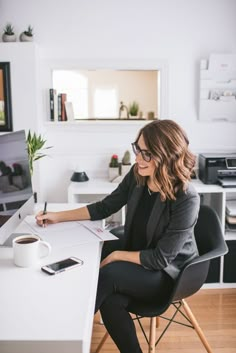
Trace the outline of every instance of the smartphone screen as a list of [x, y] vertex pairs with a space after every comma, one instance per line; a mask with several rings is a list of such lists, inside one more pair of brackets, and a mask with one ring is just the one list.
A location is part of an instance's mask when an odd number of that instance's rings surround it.
[[54, 274], [62, 272], [75, 267], [79, 266], [83, 264], [83, 261], [79, 259], [74, 257], [71, 257], [66, 259], [47, 265], [42, 267], [41, 269], [49, 274]]

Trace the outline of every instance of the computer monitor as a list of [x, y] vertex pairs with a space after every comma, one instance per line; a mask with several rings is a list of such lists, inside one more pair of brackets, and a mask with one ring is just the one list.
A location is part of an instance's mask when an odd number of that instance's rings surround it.
[[29, 168], [29, 163], [26, 138], [24, 130], [0, 135], [0, 245], [4, 244], [5, 242], [15, 230], [25, 216], [29, 214], [33, 214], [34, 202], [30, 173]]

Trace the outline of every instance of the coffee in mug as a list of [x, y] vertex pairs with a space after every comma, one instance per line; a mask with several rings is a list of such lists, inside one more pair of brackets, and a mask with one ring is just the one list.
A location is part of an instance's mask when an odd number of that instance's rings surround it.
[[13, 241], [13, 246], [14, 262], [17, 266], [24, 267], [29, 267], [37, 265], [42, 257], [45, 257], [49, 255], [51, 251], [51, 247], [49, 243], [46, 242], [41, 240], [37, 235], [23, 235], [16, 237]]

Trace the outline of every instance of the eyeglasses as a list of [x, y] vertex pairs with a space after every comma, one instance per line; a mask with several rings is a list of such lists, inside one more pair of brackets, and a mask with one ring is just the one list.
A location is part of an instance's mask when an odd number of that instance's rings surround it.
[[148, 151], [143, 149], [140, 149], [139, 145], [135, 142], [133, 143], [131, 143], [133, 151], [136, 156], [140, 153], [141, 153], [143, 160], [147, 161], [145, 162], [150, 162], [152, 158], [152, 154]]

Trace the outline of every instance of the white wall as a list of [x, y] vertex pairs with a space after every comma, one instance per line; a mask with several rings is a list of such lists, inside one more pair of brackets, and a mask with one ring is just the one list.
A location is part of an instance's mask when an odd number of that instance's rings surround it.
[[[168, 93], [167, 106], [168, 116], [161, 116], [174, 119], [187, 130], [193, 151], [219, 150], [223, 149], [236, 150], [236, 123], [223, 122], [213, 123], [200, 122], [198, 118], [199, 65], [200, 59], [209, 57], [210, 53], [229, 53], [236, 52], [236, 23], [235, 19], [236, 7], [236, 0], [207, 0], [203, 1], [193, 0], [99, 0], [71, 0], [67, 2], [60, 0], [6, 0], [0, 0], [0, 23], [12, 22], [18, 34], [30, 23], [35, 29], [35, 41], [39, 47], [39, 93], [41, 100], [38, 110], [38, 127], [46, 136], [49, 144], [55, 146], [50, 152], [52, 158], [44, 158], [40, 165], [41, 198], [48, 197], [48, 201], [66, 201], [66, 190], [74, 163], [83, 164], [89, 175], [105, 175], [108, 162], [112, 153], [122, 154], [136, 136], [139, 125], [122, 125], [121, 130], [116, 127], [102, 125], [89, 127], [88, 125], [67, 128], [48, 126], [44, 122], [47, 118], [45, 96], [50, 84], [48, 73], [50, 65], [60, 66], [67, 65], [75, 67], [77, 62], [93, 63], [105, 61], [111, 64], [119, 62], [153, 62], [163, 60], [168, 65]], [[21, 91], [20, 82], [16, 81], [14, 89]], [[31, 121], [32, 115], [26, 118]]]

